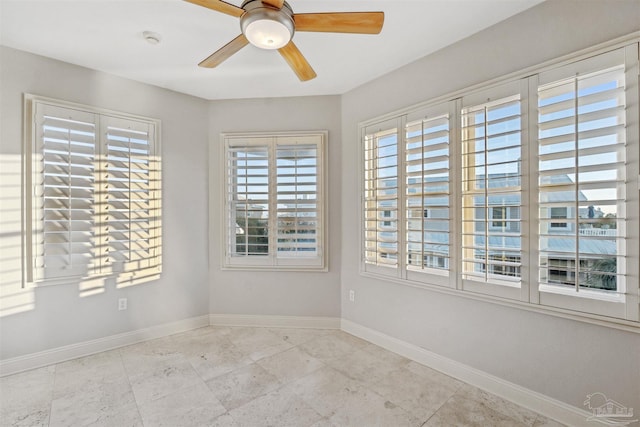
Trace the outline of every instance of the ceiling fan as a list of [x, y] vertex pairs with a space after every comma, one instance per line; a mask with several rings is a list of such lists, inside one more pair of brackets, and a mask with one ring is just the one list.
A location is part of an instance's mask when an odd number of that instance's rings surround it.
[[295, 31], [308, 32], [320, 32], [374, 34], [380, 33], [384, 20], [384, 12], [348, 12], [295, 14], [287, 2], [283, 0], [244, 0], [241, 7], [219, 0], [185, 0], [185, 1], [240, 18], [241, 34], [198, 64], [202, 67], [212, 68], [217, 66], [250, 43], [262, 49], [277, 49], [302, 82], [316, 78], [315, 72], [292, 40]]

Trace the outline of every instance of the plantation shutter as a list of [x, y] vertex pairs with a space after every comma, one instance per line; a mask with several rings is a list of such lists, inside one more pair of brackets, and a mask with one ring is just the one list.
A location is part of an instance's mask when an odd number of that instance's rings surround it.
[[99, 269], [98, 238], [94, 212], [98, 190], [96, 185], [98, 149], [96, 139], [97, 115], [82, 111], [40, 103], [35, 106], [35, 146], [34, 167], [33, 231], [32, 235], [33, 273], [32, 281], [67, 277], [84, 276]]
[[419, 118], [408, 116], [405, 128], [405, 198], [406, 208], [405, 229], [407, 250], [406, 257], [406, 265], [408, 270], [408, 278], [412, 278], [411, 271], [447, 274], [450, 267], [450, 149], [450, 126], [448, 114], [442, 114], [442, 110], [447, 111], [448, 106], [435, 108], [439, 114], [421, 114]]
[[365, 127], [364, 144], [364, 220], [365, 224], [364, 235], [364, 256], [365, 268], [382, 267], [397, 269], [399, 252], [399, 190], [398, 161], [399, 157], [398, 130], [398, 120], [389, 121]]
[[277, 240], [276, 246], [278, 258], [310, 258], [319, 256], [320, 246], [321, 227], [319, 191], [319, 158], [318, 153], [320, 148], [317, 144], [317, 137], [308, 136], [306, 137], [278, 137], [276, 147], [276, 188]]
[[228, 209], [228, 235], [229, 241], [227, 246], [231, 257], [254, 257], [267, 256], [269, 252], [269, 145], [271, 138], [254, 138], [250, 140], [237, 138], [227, 147], [227, 183]]
[[225, 267], [286, 268], [324, 268], [324, 165], [323, 161], [325, 134], [309, 133], [265, 136], [225, 135], [225, 160], [226, 220], [225, 224], [226, 246]]
[[[620, 49], [540, 74], [538, 90], [538, 129], [539, 207], [539, 275], [542, 304], [573, 308], [616, 317], [629, 317], [623, 304], [628, 287], [637, 293], [637, 283], [626, 282], [629, 266], [626, 261], [628, 239], [627, 216], [631, 211], [626, 199], [628, 193], [627, 182], [636, 178], [635, 173], [629, 176], [626, 163], [629, 150], [637, 150], [637, 141], [628, 141], [626, 137], [627, 117], [625, 49]], [[562, 227], [558, 227], [558, 211], [566, 212]], [[589, 296], [604, 299], [600, 301], [589, 300]], [[631, 318], [637, 319], [637, 303], [636, 312]], [[637, 45], [634, 57], [637, 63]], [[629, 157], [635, 159], [636, 153]]]
[[105, 220], [106, 228], [105, 237], [106, 262], [114, 272], [137, 270], [151, 267], [159, 262], [159, 235], [158, 231], [159, 209], [159, 162], [154, 152], [154, 128], [152, 124], [126, 119], [102, 116], [102, 128], [104, 135], [105, 181]]
[[462, 274], [464, 289], [511, 298], [519, 299], [522, 261], [522, 136], [523, 126], [521, 100], [518, 82], [463, 99], [462, 120]]

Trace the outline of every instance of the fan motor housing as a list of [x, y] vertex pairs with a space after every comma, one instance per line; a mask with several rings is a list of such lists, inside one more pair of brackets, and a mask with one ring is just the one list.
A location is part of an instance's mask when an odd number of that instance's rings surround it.
[[241, 7], [246, 11], [240, 18], [241, 33], [246, 34], [246, 29], [254, 22], [263, 20], [276, 22], [286, 27], [292, 38], [295, 32], [295, 27], [293, 17], [293, 11], [287, 2], [285, 2], [280, 10], [264, 4], [261, 0], [245, 0]]

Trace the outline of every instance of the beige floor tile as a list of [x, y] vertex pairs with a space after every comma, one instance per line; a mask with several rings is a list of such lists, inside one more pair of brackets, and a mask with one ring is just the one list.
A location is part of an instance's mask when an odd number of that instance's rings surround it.
[[144, 422], [145, 427], [173, 427], [177, 426], [184, 427], [197, 427], [210, 425], [220, 416], [227, 411], [204, 383], [198, 383], [192, 386], [181, 389], [173, 393], [139, 406], [140, 413]]
[[317, 359], [326, 360], [334, 359], [359, 350], [362, 346], [345, 336], [347, 334], [341, 334], [331, 333], [304, 343], [298, 347]]
[[340, 357], [326, 361], [327, 364], [351, 378], [366, 384], [374, 383], [379, 381], [390, 372], [403, 366], [409, 361], [405, 359], [399, 358], [394, 361], [384, 360], [376, 355], [364, 350], [359, 350]]
[[328, 334], [331, 330], [324, 329], [300, 328], [270, 328], [269, 330], [280, 337], [284, 341], [293, 345], [297, 346]]
[[260, 366], [255, 363], [207, 381], [207, 385], [214, 395], [224, 406], [228, 411], [241, 406], [258, 397], [276, 389], [281, 386], [280, 381], [273, 375]]
[[262, 358], [276, 354], [293, 347], [293, 344], [287, 342], [279, 335], [266, 328], [237, 328], [235, 327], [230, 329], [231, 331], [229, 338], [238, 350], [244, 354], [248, 355], [252, 360], [256, 361]]
[[346, 427], [352, 426], [355, 427], [363, 426], [374, 427], [384, 427], [388, 426], [401, 427], [419, 427], [424, 421], [416, 418], [400, 407], [369, 389], [365, 387], [361, 387], [350, 391], [350, 393], [344, 395], [344, 398], [340, 406], [336, 408], [333, 415], [328, 420], [333, 424]]
[[286, 386], [303, 399], [306, 403], [323, 416], [328, 417], [333, 415], [336, 409], [340, 407], [350, 395], [357, 391], [358, 383], [345, 375], [330, 367], [326, 366]]
[[66, 395], [75, 393], [79, 390], [86, 390], [101, 387], [105, 384], [124, 382], [128, 381], [127, 376], [120, 354], [118, 350], [113, 350], [76, 359], [56, 365], [53, 398], [55, 399]]
[[449, 383], [445, 383], [429, 377], [417, 375], [408, 369], [404, 367], [389, 373], [378, 382], [370, 385], [370, 388], [391, 402], [406, 410], [414, 416], [424, 422], [430, 417], [458, 390], [459, 386], [453, 382]]
[[3, 424], [19, 427], [25, 426], [47, 426], [50, 418], [50, 409], [53, 392], [55, 366], [50, 366], [0, 378], [0, 419]]
[[128, 425], [141, 425], [134, 398], [128, 379], [113, 382], [104, 382], [99, 385], [84, 389], [78, 389], [74, 392], [65, 394], [53, 400], [51, 406], [50, 426], [64, 426], [107, 425], [115, 420], [119, 420]]
[[294, 347], [281, 353], [261, 359], [256, 363], [275, 376], [284, 384], [305, 376], [318, 369], [325, 366], [320, 360], [316, 359], [300, 349]]
[[456, 393], [423, 425], [426, 427], [456, 426], [465, 427], [484, 427], [488, 426], [497, 427], [523, 427], [527, 425], [505, 415], [481, 403], [480, 401], [472, 399], [467, 396]]
[[224, 337], [224, 340], [219, 340], [217, 345], [209, 346], [195, 346], [185, 351], [187, 359], [191, 364], [199, 375], [206, 381], [252, 363], [253, 361], [248, 355], [243, 353], [228, 339]]
[[131, 373], [128, 369], [130, 383], [138, 405], [157, 399], [172, 393], [180, 389], [191, 386], [203, 381], [188, 361], [183, 358], [167, 361], [163, 364], [154, 364], [154, 370], [145, 370], [140, 373]]
[[239, 425], [244, 426], [264, 426], [293, 427], [302, 427], [311, 426], [323, 417], [309, 406], [299, 397], [294, 393], [285, 388], [282, 388], [253, 400], [246, 404], [231, 411], [230, 414]]
[[541, 415], [538, 415], [532, 426], [533, 427], [566, 427], [565, 425], [558, 422], [550, 419]]
[[458, 392], [458, 394], [469, 398], [479, 402], [480, 404], [508, 417], [515, 419], [524, 424], [528, 425], [532, 425], [539, 414], [508, 401], [497, 396], [474, 387], [467, 384], [463, 384]]

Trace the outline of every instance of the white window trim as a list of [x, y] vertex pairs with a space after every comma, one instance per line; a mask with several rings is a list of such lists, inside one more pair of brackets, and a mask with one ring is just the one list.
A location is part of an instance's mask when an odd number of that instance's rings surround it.
[[[73, 275], [57, 278], [48, 278], [36, 280], [34, 274], [33, 256], [34, 250], [34, 236], [32, 232], [35, 222], [33, 201], [34, 189], [34, 161], [37, 133], [35, 118], [35, 105], [39, 103], [58, 107], [78, 110], [84, 112], [112, 118], [143, 122], [149, 124], [153, 129], [153, 151], [157, 161], [161, 163], [161, 120], [109, 109], [32, 94], [26, 92], [23, 96], [23, 138], [22, 169], [23, 173], [22, 200], [23, 221], [22, 226], [22, 279], [23, 287], [36, 287], [74, 283], [80, 280], [86, 279], [116, 277], [123, 282], [137, 280], [137, 269], [127, 269], [123, 271], [111, 271], [107, 269], [91, 275]], [[159, 186], [151, 190], [156, 196], [153, 200], [151, 209], [159, 213], [160, 217], [153, 221], [152, 229], [157, 230], [149, 238], [156, 246], [156, 250], [153, 256], [149, 258], [153, 262], [139, 270], [144, 270], [143, 276], [156, 277], [162, 272], [162, 205], [161, 201], [162, 175], [160, 166]], [[100, 137], [98, 145], [102, 145]], [[102, 146], [98, 152], [102, 153]], [[99, 123], [103, 121], [101, 116]]]
[[[220, 196], [224, 202], [223, 209], [220, 215], [220, 261], [222, 270], [267, 271], [298, 271], [327, 272], [329, 268], [328, 261], [329, 257], [328, 244], [328, 218], [329, 206], [327, 165], [328, 161], [328, 131], [300, 131], [220, 133], [219, 150], [211, 150], [210, 165], [219, 164], [219, 186]], [[320, 230], [318, 237], [319, 256], [308, 260], [302, 259], [280, 259], [274, 263], [275, 256], [271, 255], [263, 257], [240, 258], [234, 259], [233, 263], [229, 262], [227, 242], [229, 238], [227, 223], [228, 219], [227, 168], [226, 157], [228, 140], [238, 138], [264, 138], [316, 136], [320, 138], [317, 163], [319, 189], [317, 196]], [[214, 208], [210, 201], [210, 209]], [[273, 202], [269, 200], [270, 207]], [[273, 185], [275, 180], [271, 179]]]
[[[640, 302], [640, 289], [638, 285], [630, 292], [626, 292], [625, 314], [618, 317], [600, 314], [595, 309], [591, 312], [565, 308], [561, 306], [541, 305], [539, 297], [544, 288], [538, 286], [537, 268], [522, 268], [523, 282], [535, 284], [528, 289], [522, 288], [520, 299], [510, 300], [498, 296], [461, 291], [461, 280], [458, 276], [456, 286], [449, 288], [412, 279], [379, 274], [369, 266], [365, 265], [364, 259], [361, 255], [360, 274], [363, 276], [447, 294], [496, 303], [503, 305], [609, 327], [640, 333], [640, 318], [638, 314]], [[637, 59], [627, 71], [626, 85], [628, 93], [630, 87], [635, 99], [626, 101], [629, 107], [626, 115], [637, 120], [638, 114], [638, 44], [640, 40], [640, 31], [605, 43], [504, 76], [441, 96], [432, 100], [391, 112], [377, 118], [360, 122], [360, 141], [363, 142], [363, 129], [373, 124], [410, 114], [416, 110], [447, 101], [455, 102], [460, 97], [513, 81], [522, 80], [532, 75], [537, 74], [620, 48], [627, 48], [627, 54]], [[529, 259], [538, 259], [537, 239], [525, 238], [523, 242], [522, 251], [530, 254]], [[537, 193], [528, 184], [528, 196], [522, 200], [522, 211], [527, 211], [531, 205], [537, 205]], [[640, 259], [638, 239], [633, 238], [627, 246], [626, 258]], [[634, 176], [626, 178], [630, 192], [637, 195], [640, 182], [640, 177], [636, 178], [638, 171], [631, 172]], [[530, 129], [537, 129], [537, 114], [529, 113], [527, 123], [522, 124]], [[630, 269], [627, 265], [627, 274], [639, 278], [637, 261]], [[523, 157], [537, 154], [536, 146], [528, 142], [529, 152], [525, 153], [523, 148]], [[361, 148], [359, 165], [360, 171], [359, 178], [362, 185], [364, 159]], [[530, 231], [538, 226], [537, 214], [528, 220]], [[529, 111], [536, 111], [536, 96], [528, 99]], [[638, 125], [632, 134], [627, 135], [627, 141], [638, 141]], [[639, 222], [638, 213], [627, 213], [627, 221]], [[360, 213], [361, 253], [364, 253], [362, 229], [363, 217]], [[530, 78], [528, 93], [536, 93], [537, 87]], [[451, 157], [456, 158], [460, 154], [453, 151], [457, 144], [452, 141]], [[459, 172], [454, 162], [451, 169], [454, 176], [458, 176]], [[451, 232], [455, 237], [459, 234], [456, 226]], [[523, 161], [523, 168], [529, 168], [529, 161]], [[532, 172], [523, 170], [523, 176], [529, 176]], [[598, 300], [592, 299], [595, 304], [608, 298]], [[593, 295], [584, 294], [586, 300]], [[530, 130], [529, 135], [538, 137]], [[363, 212], [362, 204], [359, 212]]]

